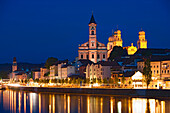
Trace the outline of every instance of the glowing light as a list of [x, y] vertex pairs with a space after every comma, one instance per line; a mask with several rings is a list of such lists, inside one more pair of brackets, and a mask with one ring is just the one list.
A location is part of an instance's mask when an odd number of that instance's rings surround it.
[[87, 100], [87, 113], [90, 113], [90, 99], [88, 95]]
[[8, 84], [8, 86], [11, 86], [18, 87], [22, 85], [18, 84]]
[[68, 105], [68, 113], [70, 113], [70, 98], [69, 94], [67, 99]]
[[110, 113], [113, 113], [113, 98], [111, 96], [110, 105]]
[[121, 101], [118, 101], [117, 105], [118, 109], [118, 113], [121, 113]]
[[94, 83], [93, 86], [95, 87], [100, 86], [98, 83]]

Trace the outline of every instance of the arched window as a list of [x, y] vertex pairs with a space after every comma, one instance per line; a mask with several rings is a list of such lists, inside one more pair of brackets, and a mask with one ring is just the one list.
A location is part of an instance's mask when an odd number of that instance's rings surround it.
[[94, 35], [94, 31], [91, 31], [91, 35]]

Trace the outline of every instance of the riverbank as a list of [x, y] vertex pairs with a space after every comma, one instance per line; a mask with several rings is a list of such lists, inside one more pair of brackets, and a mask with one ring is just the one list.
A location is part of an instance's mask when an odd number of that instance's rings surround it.
[[69, 93], [86, 94], [93, 94], [106, 95], [123, 96], [141, 97], [148, 97], [153, 98], [151, 97], [155, 98], [155, 97], [157, 98], [168, 97], [169, 99], [170, 95], [170, 90], [162, 89], [119, 89], [103, 88], [60, 88], [44, 87], [22, 87], [24, 86], [18, 87], [12, 86], [8, 86], [9, 89], [16, 90], [26, 91], [35, 92], [46, 92], [63, 93]]

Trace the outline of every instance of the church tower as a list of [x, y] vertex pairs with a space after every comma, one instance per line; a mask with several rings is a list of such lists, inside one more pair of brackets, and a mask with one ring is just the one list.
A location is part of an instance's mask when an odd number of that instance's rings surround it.
[[99, 62], [100, 61], [107, 61], [107, 49], [105, 45], [105, 44], [102, 43], [98, 41], [97, 42], [96, 29], [97, 24], [94, 18], [93, 13], [92, 14], [89, 24], [88, 23], [89, 29], [89, 39], [87, 43], [86, 41], [83, 45], [82, 43], [80, 47], [79, 45], [78, 55], [79, 53], [79, 59], [88, 59], [95, 63]]
[[17, 64], [16, 57], [14, 57], [13, 60], [12, 70], [13, 72], [17, 70]]
[[142, 29], [139, 33], [139, 40], [137, 42], [138, 49], [147, 49], [147, 40], [145, 38], [145, 33]]
[[89, 49], [96, 49], [97, 48], [97, 44], [96, 31], [96, 27], [97, 25], [94, 18], [93, 13], [92, 14], [89, 24]]

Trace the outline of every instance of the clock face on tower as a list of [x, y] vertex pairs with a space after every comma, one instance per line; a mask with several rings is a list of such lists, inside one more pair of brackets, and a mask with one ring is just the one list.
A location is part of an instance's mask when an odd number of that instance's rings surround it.
[[95, 30], [95, 26], [91, 26], [91, 30]]

